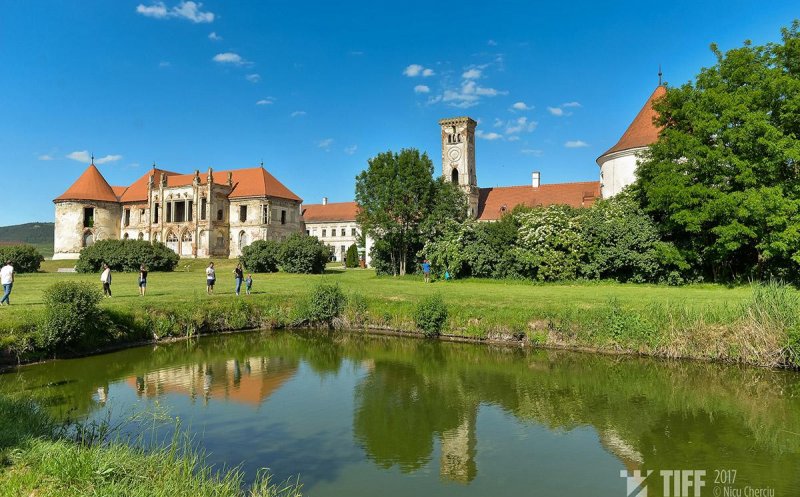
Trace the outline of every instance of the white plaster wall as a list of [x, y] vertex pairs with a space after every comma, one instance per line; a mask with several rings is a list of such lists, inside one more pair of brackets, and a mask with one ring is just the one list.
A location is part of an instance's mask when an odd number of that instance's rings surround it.
[[[257, 240], [273, 240], [280, 241], [295, 233], [303, 233], [299, 202], [285, 199], [272, 198], [232, 199], [228, 210], [229, 226], [229, 258], [235, 258], [240, 256], [243, 248]], [[240, 221], [240, 206], [247, 206], [247, 217], [244, 222]], [[263, 206], [269, 206], [269, 217], [267, 223], [263, 223]], [[281, 210], [286, 211], [286, 224], [281, 224]], [[241, 243], [241, 233], [245, 233], [245, 241]]]
[[[107, 239], [117, 239], [121, 236], [120, 229], [121, 206], [115, 203], [103, 202], [68, 202], [55, 203], [54, 259], [78, 259], [82, 247], [83, 235], [87, 229], [92, 232], [95, 241]], [[93, 227], [83, 228], [83, 210], [86, 206], [95, 208]]]
[[636, 171], [638, 163], [637, 153], [645, 149], [641, 148], [637, 148], [616, 153], [605, 156], [598, 159], [601, 173], [601, 194], [602, 198], [609, 198], [619, 193], [626, 187], [635, 182], [636, 178]]
[[[330, 247], [333, 247], [334, 251], [335, 260], [339, 262], [343, 262], [341, 250], [341, 246], [345, 245], [345, 255], [348, 248], [353, 244], [357, 244], [357, 238], [360, 233], [360, 229], [357, 223], [353, 222], [327, 222], [325, 223], [306, 223], [306, 230], [310, 236], [314, 236]], [[341, 229], [345, 229], [345, 236], [341, 236]], [[352, 235], [352, 229], [356, 229], [356, 236]], [[321, 236], [323, 228], [325, 231], [325, 237]]]

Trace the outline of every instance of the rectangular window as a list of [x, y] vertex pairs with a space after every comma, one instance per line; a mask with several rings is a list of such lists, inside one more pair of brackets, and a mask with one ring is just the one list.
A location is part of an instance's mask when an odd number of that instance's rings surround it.
[[244, 223], [247, 219], [247, 206], [245, 205], [241, 205], [239, 211], [239, 221]]
[[217, 221], [223, 221], [224, 217], [223, 209], [218, 209], [217, 214]]
[[306, 230], [306, 235], [309, 236], [310, 235], [310, 231], [308, 230]]
[[83, 226], [89, 228], [94, 227], [94, 208], [84, 208], [84, 213]]
[[186, 221], [186, 203], [181, 201], [182, 202], [175, 202], [173, 207], [174, 211], [174, 222], [180, 223]]
[[172, 212], [173, 214], [173, 203], [169, 201], [166, 205], [166, 218], [165, 222], [169, 223], [172, 222], [173, 217]]
[[190, 200], [186, 203], [188, 203], [187, 212], [187, 221], [192, 222], [193, 220], [193, 209], [194, 205], [193, 204], [193, 200]]
[[207, 204], [207, 200], [205, 197], [201, 199], [200, 218], [201, 221], [205, 221], [206, 219]]
[[153, 223], [158, 225], [159, 221], [159, 203], [155, 203], [153, 207]]
[[356, 228], [351, 228], [351, 235], [352, 237], [356, 237], [357, 235]]
[[140, 224], [145, 222], [145, 209], [141, 208], [139, 212], [139, 220]]
[[130, 226], [131, 210], [127, 207], [124, 211], [124, 226], [126, 227]]
[[322, 238], [326, 237], [326, 229], [322, 229], [321, 232], [321, 236]]
[[262, 224], [268, 224], [269, 222], [269, 206], [265, 205], [262, 209]]
[[347, 236], [346, 235], [346, 230], [345, 228], [341, 228], [340, 236], [343, 237]]
[[285, 210], [281, 210], [281, 224], [284, 225], [286, 224], [286, 212]]

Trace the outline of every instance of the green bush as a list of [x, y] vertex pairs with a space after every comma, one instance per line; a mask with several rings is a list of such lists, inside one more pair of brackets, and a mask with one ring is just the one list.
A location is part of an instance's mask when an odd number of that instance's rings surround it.
[[40, 254], [36, 248], [30, 245], [22, 244], [17, 245], [8, 245], [0, 246], [0, 265], [4, 265], [6, 261], [12, 261], [14, 266], [15, 272], [22, 273], [28, 273], [37, 272], [44, 257]]
[[280, 245], [279, 256], [279, 262], [282, 269], [289, 273], [320, 274], [324, 272], [325, 267], [330, 255], [330, 251], [326, 245], [315, 237], [295, 233], [291, 235]]
[[448, 315], [447, 308], [441, 296], [436, 294], [421, 298], [415, 309], [414, 317], [416, 326], [428, 337], [434, 337], [440, 334], [446, 322]]
[[347, 250], [345, 259], [346, 265], [349, 268], [359, 267], [359, 258], [358, 249], [356, 244], [352, 244]]
[[141, 264], [145, 264], [150, 271], [172, 271], [177, 265], [179, 261], [179, 256], [162, 243], [139, 240], [101, 240], [82, 250], [76, 266], [76, 270], [83, 273], [96, 272], [100, 271], [104, 263], [108, 264], [113, 271], [128, 272], [138, 272]]
[[98, 289], [86, 282], [62, 281], [54, 284], [47, 288], [42, 296], [45, 306], [41, 324], [38, 328], [36, 338], [37, 345], [45, 350], [52, 351], [62, 348], [68, 348], [77, 344], [93, 343], [97, 339], [98, 332], [102, 330], [105, 320], [102, 312], [98, 305], [102, 298]]
[[278, 271], [278, 264], [280, 249], [280, 245], [277, 241], [269, 240], [257, 240], [242, 249], [242, 254], [239, 259], [245, 269], [252, 272], [261, 273], [270, 273]]
[[331, 327], [334, 319], [338, 318], [346, 307], [347, 299], [338, 284], [330, 284], [322, 283], [313, 289], [309, 298], [306, 310], [306, 317], [309, 322], [319, 324], [326, 324]]

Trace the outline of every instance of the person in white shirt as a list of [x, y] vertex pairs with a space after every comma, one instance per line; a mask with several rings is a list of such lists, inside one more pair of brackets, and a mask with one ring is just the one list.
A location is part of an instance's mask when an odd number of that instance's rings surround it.
[[4, 294], [2, 300], [0, 300], [0, 305], [10, 305], [10, 295], [12, 290], [14, 279], [14, 274], [15, 274], [12, 262], [9, 259], [0, 271], [0, 284], [2, 284], [4, 290]]
[[110, 267], [106, 263], [103, 266], [103, 271], [101, 275], [100, 280], [103, 286], [104, 296], [109, 298], [112, 297], [111, 289], [110, 287], [112, 279]]
[[206, 269], [207, 281], [207, 294], [213, 294], [214, 287], [216, 278], [215, 275], [214, 263], [211, 261]]

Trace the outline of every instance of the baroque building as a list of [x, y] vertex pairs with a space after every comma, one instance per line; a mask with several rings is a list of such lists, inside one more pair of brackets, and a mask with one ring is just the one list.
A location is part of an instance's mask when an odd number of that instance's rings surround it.
[[[356, 202], [349, 202], [329, 203], [325, 196], [321, 204], [305, 204], [301, 207], [307, 235], [316, 237], [330, 247], [333, 261], [344, 262], [347, 249], [354, 244], [360, 246], [359, 239], [362, 231], [356, 220], [358, 208]], [[359, 255], [362, 260], [367, 258], [362, 248]]]
[[54, 259], [77, 259], [82, 248], [102, 239], [131, 239], [161, 241], [183, 257], [238, 257], [242, 249], [254, 240], [265, 239], [282, 240], [291, 233], [302, 232], [301, 199], [261, 167], [214, 172], [211, 168], [206, 173], [180, 174], [155, 167], [128, 187], [111, 187], [93, 163], [70, 188], [54, 200], [56, 210]]

